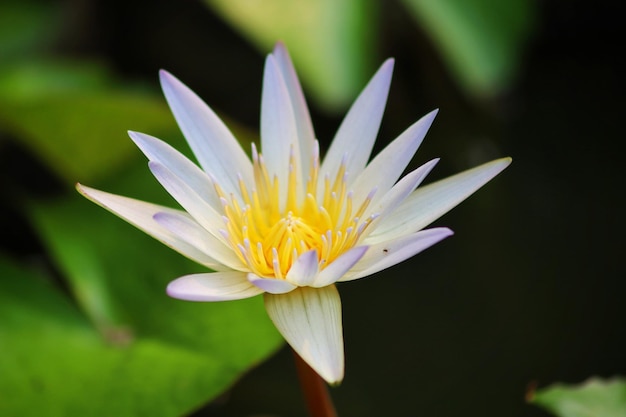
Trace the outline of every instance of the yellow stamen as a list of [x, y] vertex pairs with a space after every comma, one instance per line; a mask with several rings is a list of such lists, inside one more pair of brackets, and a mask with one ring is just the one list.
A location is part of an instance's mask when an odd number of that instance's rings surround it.
[[278, 177], [271, 178], [261, 155], [253, 144], [252, 153], [254, 182], [252, 190], [239, 178], [240, 199], [234, 195], [226, 196], [221, 188], [214, 182], [215, 191], [222, 201], [225, 228], [222, 232], [225, 240], [252, 272], [259, 276], [273, 278], [284, 279], [293, 264], [302, 253], [312, 250], [317, 250], [320, 270], [325, 267], [350, 248], [357, 244], [359, 237], [374, 218], [361, 220], [373, 197], [374, 189], [358, 206], [358, 210], [353, 212], [353, 197], [347, 186], [346, 157], [342, 162], [333, 178], [325, 174], [323, 185], [318, 193], [319, 168], [319, 153], [316, 142], [310, 166], [310, 171], [306, 184], [299, 183], [300, 173], [293, 146], [290, 151], [286, 195], [281, 204]]

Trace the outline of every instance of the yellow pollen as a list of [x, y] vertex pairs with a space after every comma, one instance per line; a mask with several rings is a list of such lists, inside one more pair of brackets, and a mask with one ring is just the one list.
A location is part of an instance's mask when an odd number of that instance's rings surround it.
[[[254, 184], [250, 190], [240, 177], [239, 184], [241, 197], [225, 194], [219, 185], [215, 182], [215, 190], [222, 202], [225, 226], [221, 233], [227, 242], [254, 274], [263, 277], [283, 279], [293, 264], [302, 253], [317, 249], [320, 270], [331, 263], [343, 253], [354, 246], [374, 217], [362, 218], [373, 196], [374, 190], [353, 210], [352, 192], [347, 190], [347, 176], [345, 159], [341, 164], [334, 178], [327, 176], [323, 179], [323, 186], [318, 194], [319, 160], [316, 143], [310, 165], [310, 171], [306, 184], [299, 184], [298, 174], [299, 170], [292, 150], [290, 155], [287, 190], [287, 195], [280, 199], [278, 178], [270, 178], [262, 156], [253, 145], [252, 153]], [[303, 187], [300, 196], [298, 187]]]

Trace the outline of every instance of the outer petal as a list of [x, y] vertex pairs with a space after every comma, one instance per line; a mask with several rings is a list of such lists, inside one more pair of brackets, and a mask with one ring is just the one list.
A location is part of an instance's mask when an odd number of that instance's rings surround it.
[[[270, 177], [278, 176], [279, 181], [281, 201], [283, 202], [287, 192], [287, 177], [290, 170], [290, 155], [292, 151], [296, 166], [300, 166], [300, 151], [295, 117], [288, 89], [274, 57], [270, 54], [266, 59], [263, 83], [261, 111], [261, 134], [262, 152]], [[299, 177], [302, 184], [304, 177]]]
[[168, 72], [161, 70], [160, 75], [161, 85], [167, 100], [182, 132], [203, 169], [214, 176], [227, 193], [234, 193], [239, 196], [238, 179], [238, 173], [242, 176], [246, 184], [252, 184], [252, 165], [249, 159], [233, 135], [214, 112], [191, 90]]
[[393, 240], [372, 245], [366, 254], [345, 277], [339, 280], [339, 282], [348, 281], [368, 276], [399, 263], [413, 256], [453, 234], [451, 230], [447, 228], [433, 228]]
[[152, 217], [158, 213], [168, 213], [172, 215], [188, 217], [186, 213], [166, 207], [149, 203], [134, 199], [104, 192], [77, 183], [77, 190], [87, 198], [116, 215], [190, 259], [210, 268], [219, 270], [225, 268], [222, 264], [198, 248], [181, 239], [159, 224]]
[[201, 197], [214, 208], [222, 207], [219, 198], [215, 192], [213, 183], [207, 174], [185, 156], [168, 144], [157, 138], [142, 133], [129, 131], [129, 136], [147, 157], [151, 161], [160, 163], [175, 175], [180, 178]]
[[349, 156], [346, 169], [352, 181], [360, 174], [369, 159], [381, 122], [389, 90], [394, 63], [393, 59], [387, 59], [362, 92], [350, 109], [339, 128], [323, 162], [321, 169], [322, 175], [328, 175], [334, 177], [345, 155]]
[[311, 152], [314, 147], [315, 136], [314, 131], [306, 101], [294, 67], [287, 50], [283, 43], [278, 42], [275, 47], [273, 52], [276, 62], [285, 82], [290, 98], [295, 118], [300, 146], [301, 158], [301, 170], [303, 178], [307, 178], [309, 171], [310, 158]]
[[201, 198], [191, 187], [158, 162], [150, 161], [149, 167], [154, 176], [175, 200], [203, 227], [215, 237], [226, 244], [220, 230], [223, 226], [223, 220], [221, 215]]
[[225, 301], [249, 298], [264, 292], [250, 283], [247, 278], [247, 273], [235, 271], [222, 272], [206, 273], [189, 275], [181, 277], [169, 283], [167, 287], [167, 294], [174, 298], [191, 301]]
[[377, 192], [372, 203], [374, 203], [386, 193], [397, 181], [413, 157], [424, 138], [439, 110], [434, 110], [421, 118], [407, 129], [376, 156], [367, 166], [355, 181], [353, 186], [354, 194], [354, 201], [360, 201], [365, 198], [372, 188], [377, 187]]
[[392, 215], [383, 220], [367, 239], [368, 243], [387, 241], [420, 230], [453, 208], [489, 181], [508, 166], [511, 162], [511, 158], [501, 158], [487, 163], [447, 178], [417, 189], [394, 211]]
[[295, 351], [323, 378], [332, 385], [342, 381], [344, 373], [344, 357], [340, 298], [335, 286], [331, 285], [321, 288], [302, 287], [283, 295], [265, 294], [265, 304], [268, 315], [282, 335]]
[[359, 246], [351, 249], [344, 253], [319, 273], [312, 285], [314, 287], [324, 287], [333, 284], [339, 280], [356, 264], [361, 260], [363, 256], [369, 248], [368, 246]]
[[248, 279], [252, 284], [265, 292], [273, 294], [282, 294], [287, 293], [295, 289], [297, 286], [283, 279], [263, 278], [251, 273], [248, 274]]
[[230, 247], [227, 246], [208, 232], [194, 220], [186, 215], [180, 214], [159, 212], [153, 216], [155, 221], [179, 239], [207, 254], [221, 263], [230, 269], [242, 271], [247, 270], [247, 266], [243, 264]]
[[383, 196], [379, 203], [372, 206], [366, 211], [365, 218], [374, 213], [379, 214], [368, 227], [361, 239], [368, 235], [369, 230], [374, 231], [379, 223], [395, 210], [407, 197], [410, 193], [414, 191], [435, 166], [439, 159], [435, 159], [426, 163], [405, 176]]

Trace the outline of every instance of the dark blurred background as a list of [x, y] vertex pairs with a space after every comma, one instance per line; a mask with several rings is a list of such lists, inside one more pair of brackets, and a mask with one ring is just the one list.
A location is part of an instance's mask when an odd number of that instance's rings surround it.
[[[387, 56], [397, 58], [389, 100], [376, 149], [380, 149], [414, 121], [435, 107], [441, 110], [414, 162], [415, 166], [437, 156], [443, 158], [430, 179], [438, 179], [498, 157], [511, 156], [514, 164], [470, 199], [435, 223], [453, 228], [455, 235], [407, 262], [363, 280], [340, 286], [344, 312], [347, 375], [341, 387], [331, 389], [340, 416], [495, 416], [541, 417], [549, 414], [525, 402], [526, 391], [559, 381], [577, 383], [593, 376], [609, 377], [626, 374], [625, 268], [622, 239], [626, 231], [626, 190], [622, 165], [624, 94], [623, 14], [615, 1], [537, 1], [515, 75], [505, 86], [490, 94], [468, 94], [446, 65], [430, 36], [396, 1], [380, 2], [376, 8], [376, 39], [370, 46], [368, 77]], [[64, 1], [55, 11], [63, 15], [63, 33], [47, 47], [52, 54], [103, 61], [114, 76], [157, 91], [157, 70], [164, 67], [185, 82], [221, 114], [254, 132], [258, 125], [264, 54], [214, 11], [198, 1], [157, 1], [149, 3], [114, 1]], [[2, 187], [2, 251], [22, 261], [47, 255], [33, 227], [14, 202], [15, 196], [52, 197], [71, 192], [41, 159], [5, 130], [0, 145], [0, 183]], [[305, 412], [289, 350], [285, 349], [249, 372], [230, 389], [193, 416], [303, 416]], [[330, 141], [346, 109], [344, 104], [330, 110], [309, 98], [317, 136], [325, 147]]]

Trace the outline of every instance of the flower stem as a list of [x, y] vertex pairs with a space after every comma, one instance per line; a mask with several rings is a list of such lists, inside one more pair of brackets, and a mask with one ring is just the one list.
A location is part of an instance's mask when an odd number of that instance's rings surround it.
[[295, 362], [301, 387], [309, 413], [310, 417], [337, 417], [337, 415], [325, 381], [293, 350]]

